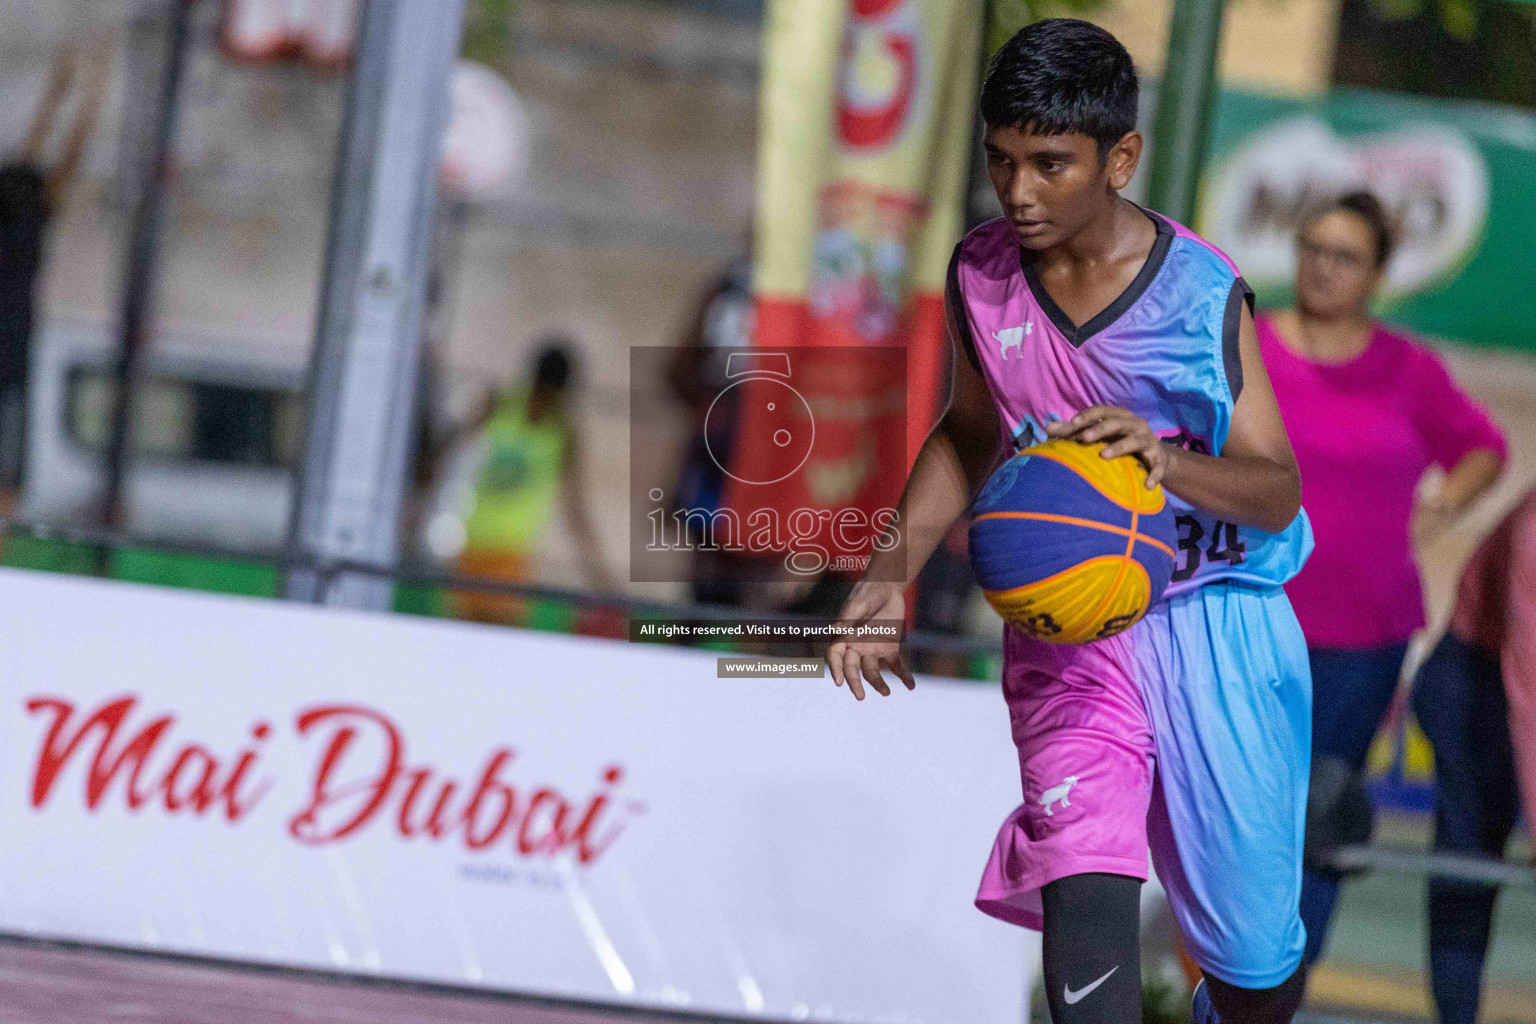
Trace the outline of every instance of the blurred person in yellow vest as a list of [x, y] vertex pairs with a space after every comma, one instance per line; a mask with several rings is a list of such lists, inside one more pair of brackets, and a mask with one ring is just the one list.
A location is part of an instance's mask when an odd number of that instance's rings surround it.
[[[565, 337], [552, 336], [540, 347], [527, 382], [490, 391], [477, 411], [439, 446], [440, 453], [462, 448], [470, 440], [473, 475], [460, 533], [461, 551], [455, 564], [459, 575], [515, 583], [531, 581], [550, 525], [561, 500], [588, 583], [602, 591], [615, 589], [592, 518], [583, 475], [586, 448], [569, 404], [577, 369], [573, 348]], [[456, 618], [515, 625], [525, 619], [524, 599], [482, 591], [458, 591], [451, 605]]]

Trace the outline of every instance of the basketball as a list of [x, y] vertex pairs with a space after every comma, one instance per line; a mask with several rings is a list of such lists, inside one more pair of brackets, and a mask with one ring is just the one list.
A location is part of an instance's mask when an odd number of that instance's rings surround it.
[[972, 567], [989, 603], [1005, 620], [1033, 637], [1056, 644], [1077, 644], [1112, 636], [1133, 626], [1162, 595], [1172, 575], [1178, 534], [1163, 488], [1146, 488], [1147, 472], [1133, 456], [1102, 459], [1103, 445], [1055, 439], [1027, 449], [1004, 462], [986, 483], [975, 502], [968, 538]]

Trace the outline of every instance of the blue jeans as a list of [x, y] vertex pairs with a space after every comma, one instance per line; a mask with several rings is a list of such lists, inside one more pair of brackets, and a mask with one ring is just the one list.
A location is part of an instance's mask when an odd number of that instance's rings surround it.
[[[1446, 635], [1420, 671], [1413, 691], [1413, 710], [1435, 752], [1436, 778], [1434, 850], [1493, 857], [1500, 856], [1518, 817], [1518, 792], [1500, 661], [1452, 635]], [[1441, 1024], [1474, 1024], [1479, 1007], [1484, 960], [1488, 948], [1497, 888], [1431, 877], [1428, 887], [1429, 955], [1432, 991]]]
[[[1407, 647], [1406, 643], [1359, 650], [1308, 648], [1313, 680], [1313, 759], [1329, 756], [1345, 761], [1358, 771], [1363, 769], [1369, 749], [1395, 693]], [[1307, 932], [1304, 962], [1310, 966], [1320, 958], [1341, 885], [1336, 878], [1308, 869], [1303, 872], [1300, 913]]]

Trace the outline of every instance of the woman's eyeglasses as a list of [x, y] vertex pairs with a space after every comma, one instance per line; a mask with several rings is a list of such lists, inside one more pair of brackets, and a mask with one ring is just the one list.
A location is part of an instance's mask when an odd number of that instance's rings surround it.
[[1303, 238], [1298, 240], [1298, 255], [1303, 259], [1324, 262], [1328, 262], [1347, 270], [1362, 270], [1371, 265], [1370, 257], [1355, 250], [1329, 247]]

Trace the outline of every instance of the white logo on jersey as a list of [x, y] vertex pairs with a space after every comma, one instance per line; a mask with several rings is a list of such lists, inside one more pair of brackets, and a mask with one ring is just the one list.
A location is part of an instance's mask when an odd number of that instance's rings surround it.
[[1021, 350], [1024, 337], [1032, 333], [1033, 322], [1029, 322], [1019, 327], [1008, 328], [993, 332], [993, 336], [1000, 343], [1001, 358], [1006, 360], [1009, 349]]
[[1068, 797], [1070, 790], [1079, 782], [1079, 777], [1074, 775], [1068, 777], [1059, 785], [1047, 790], [1040, 798], [1040, 803], [1044, 806], [1047, 816], [1054, 816], [1051, 805], [1059, 801], [1062, 807], [1071, 807]]

